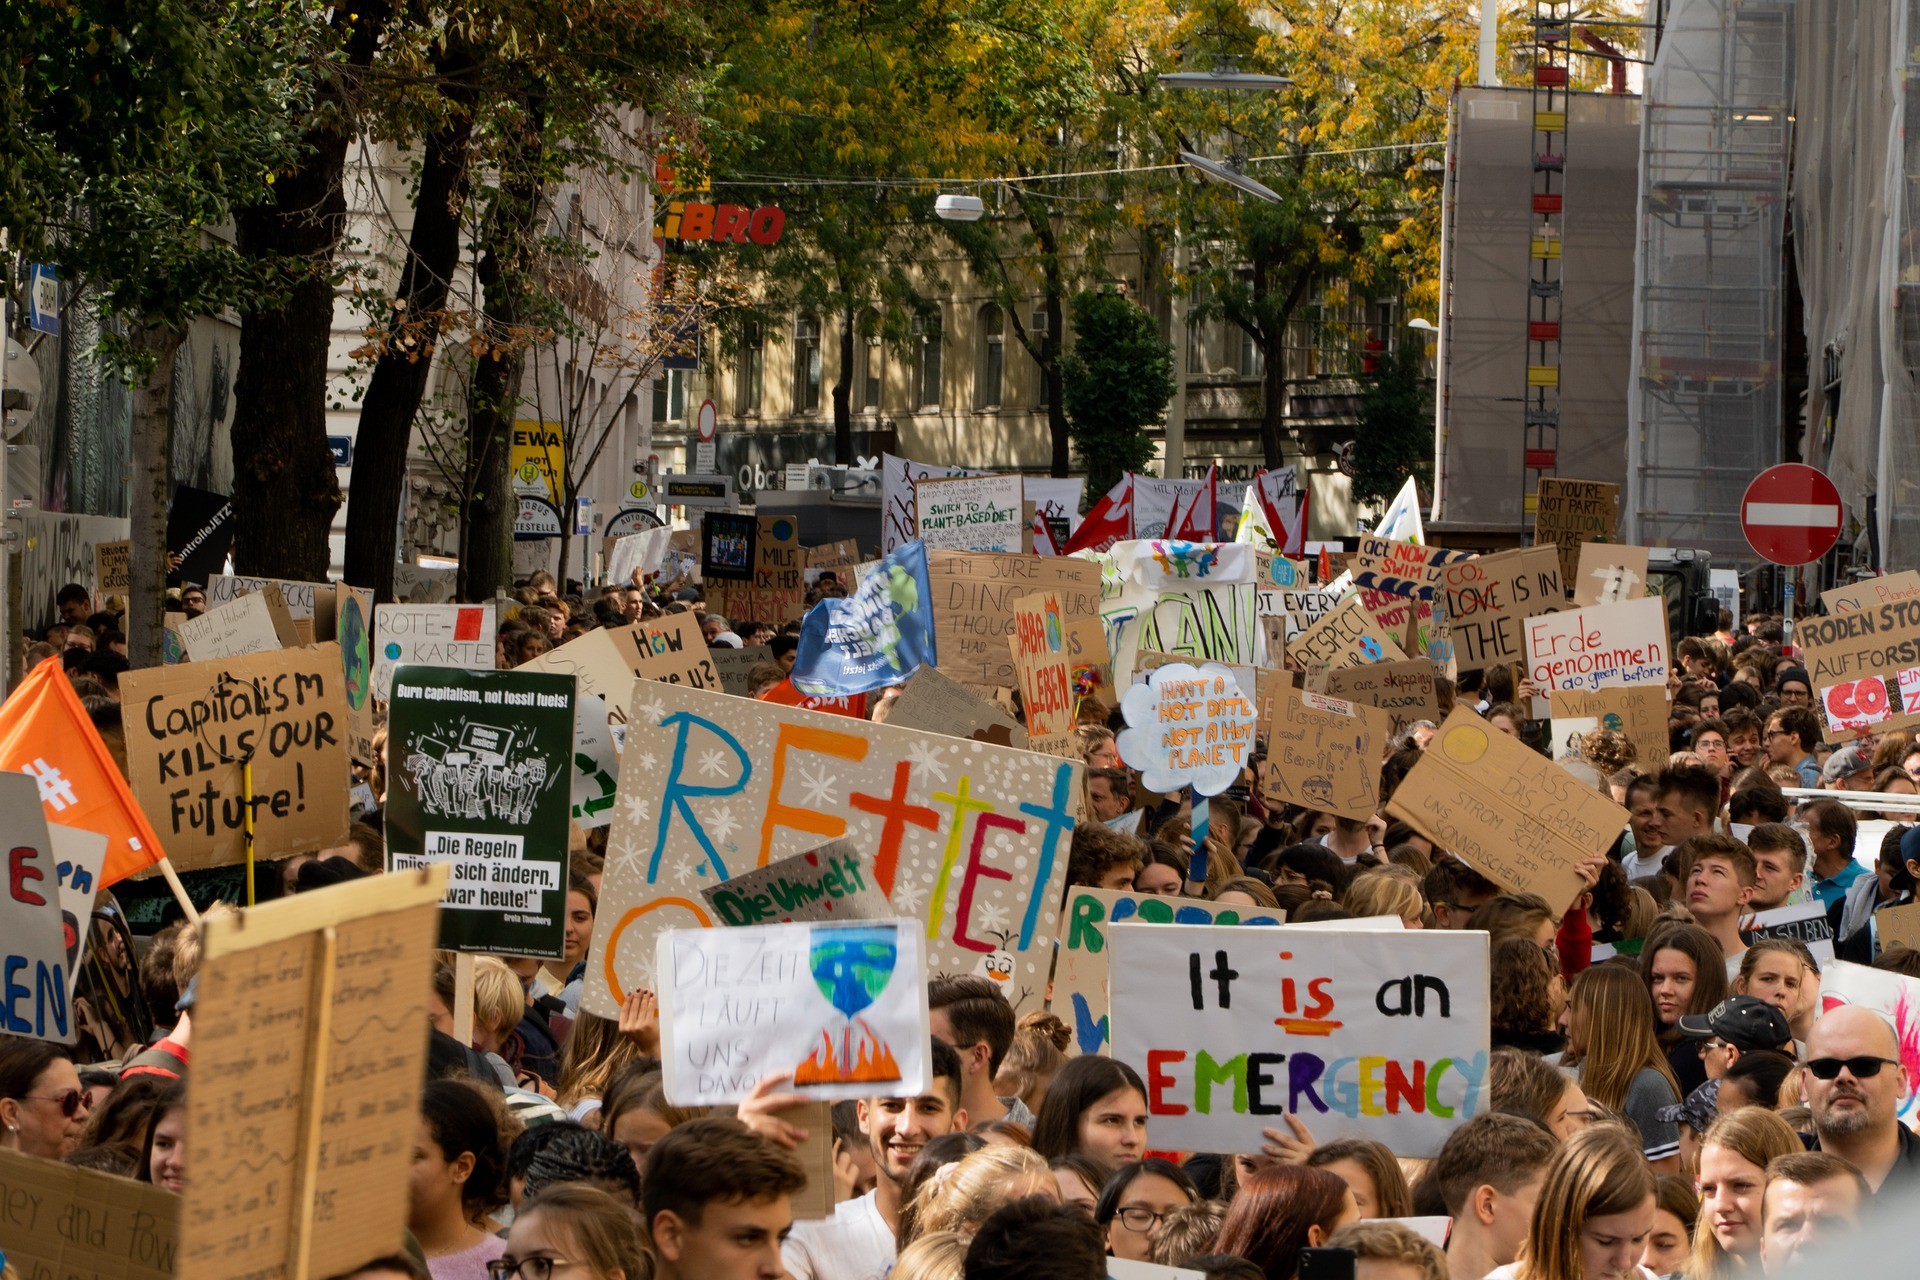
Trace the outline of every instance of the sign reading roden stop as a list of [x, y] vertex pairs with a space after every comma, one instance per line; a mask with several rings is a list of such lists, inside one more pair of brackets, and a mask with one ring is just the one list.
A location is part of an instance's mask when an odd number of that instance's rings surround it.
[[1778, 566], [1797, 567], [1820, 559], [1836, 544], [1842, 525], [1842, 507], [1836, 487], [1823, 472], [1802, 464], [1781, 464], [1767, 469], [1753, 480], [1742, 499], [1741, 525], [1750, 547], [1762, 558]]

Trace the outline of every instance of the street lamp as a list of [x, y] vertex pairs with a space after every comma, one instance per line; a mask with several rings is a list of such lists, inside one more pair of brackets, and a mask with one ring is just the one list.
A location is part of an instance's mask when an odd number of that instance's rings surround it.
[[1406, 328], [1429, 333], [1438, 333], [1437, 326], [1424, 318], [1417, 317], [1407, 322]]
[[1182, 162], [1198, 170], [1207, 177], [1234, 187], [1242, 192], [1269, 202], [1280, 203], [1281, 197], [1269, 188], [1227, 164], [1222, 163], [1183, 149], [1178, 154]]
[[984, 202], [980, 197], [971, 195], [941, 194], [934, 201], [934, 214], [942, 220], [961, 222], [975, 222], [984, 216]]
[[1290, 77], [1237, 72], [1229, 65], [1210, 71], [1165, 73], [1158, 76], [1157, 81], [1163, 87], [1172, 88], [1206, 90], [1239, 90], [1274, 91], [1291, 87], [1295, 83]]

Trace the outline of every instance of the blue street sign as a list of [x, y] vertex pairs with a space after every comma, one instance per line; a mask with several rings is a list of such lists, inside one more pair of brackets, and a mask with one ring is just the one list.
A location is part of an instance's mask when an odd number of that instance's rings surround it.
[[50, 264], [29, 264], [27, 299], [29, 328], [40, 333], [57, 336], [60, 332], [58, 267]]
[[333, 457], [333, 462], [336, 467], [350, 466], [352, 459], [352, 437], [345, 435], [330, 435], [326, 438]]

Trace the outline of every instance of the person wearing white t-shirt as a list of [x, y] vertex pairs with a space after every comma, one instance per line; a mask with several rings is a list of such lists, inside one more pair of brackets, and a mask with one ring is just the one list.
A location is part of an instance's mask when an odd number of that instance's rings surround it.
[[798, 1224], [782, 1248], [782, 1261], [795, 1280], [883, 1280], [895, 1262], [903, 1183], [911, 1163], [928, 1140], [968, 1128], [967, 1110], [961, 1105], [962, 1071], [959, 1055], [945, 1042], [934, 1037], [930, 1046], [931, 1091], [918, 1097], [861, 1099], [857, 1106], [860, 1128], [867, 1137], [879, 1175], [873, 1192], [838, 1205], [832, 1218]]
[[1652, 775], [1644, 775], [1633, 780], [1626, 788], [1625, 801], [1636, 851], [1622, 858], [1622, 867], [1629, 881], [1646, 878], [1658, 872], [1665, 842], [1657, 811], [1658, 783]]

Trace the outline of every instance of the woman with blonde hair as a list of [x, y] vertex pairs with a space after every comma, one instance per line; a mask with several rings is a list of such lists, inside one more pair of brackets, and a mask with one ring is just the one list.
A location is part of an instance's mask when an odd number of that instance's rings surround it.
[[1019, 1097], [1036, 1115], [1053, 1077], [1068, 1060], [1066, 1051], [1072, 1045], [1072, 1030], [1057, 1015], [1044, 1011], [1033, 1011], [1023, 1016], [1016, 1028], [1013, 1039], [994, 1078], [994, 1091], [1000, 1097]]
[[1368, 871], [1357, 876], [1347, 887], [1342, 899], [1342, 906], [1356, 919], [1385, 916], [1399, 917], [1405, 929], [1422, 929], [1426, 903], [1418, 888], [1402, 877], [1382, 871]]
[[1072, 738], [1080, 759], [1091, 768], [1119, 769], [1125, 767], [1118, 753], [1115, 733], [1103, 725], [1079, 724], [1072, 731]]
[[1700, 1212], [1685, 1273], [1687, 1280], [1722, 1280], [1741, 1272], [1758, 1271], [1762, 1224], [1762, 1204], [1767, 1178], [1767, 1164], [1776, 1157], [1800, 1152], [1804, 1149], [1793, 1129], [1774, 1112], [1762, 1107], [1744, 1107], [1718, 1115], [1701, 1140], [1698, 1181]]
[[627, 1149], [637, 1167], [643, 1167], [650, 1148], [676, 1126], [709, 1115], [708, 1109], [673, 1106], [666, 1099], [663, 1074], [642, 1062], [633, 1062], [621, 1069], [606, 1087], [600, 1108], [590, 1116], [601, 1133]]
[[576, 1119], [581, 1119], [598, 1107], [612, 1079], [622, 1070], [643, 1056], [643, 1051], [635, 1038], [620, 1033], [618, 1021], [581, 1010], [575, 1020], [563, 1051], [557, 1101]]
[[1567, 1046], [1560, 1065], [1577, 1067], [1580, 1086], [1591, 1101], [1624, 1114], [1640, 1133], [1644, 1154], [1656, 1174], [1679, 1171], [1679, 1134], [1673, 1122], [1659, 1119], [1661, 1109], [1679, 1103], [1682, 1093], [1653, 1033], [1654, 1015], [1648, 990], [1634, 969], [1621, 965], [1605, 964], [1583, 971], [1573, 982], [1568, 1013]]
[[954, 1231], [942, 1231], [922, 1235], [900, 1251], [892, 1269], [888, 1274], [890, 1280], [963, 1280], [965, 1255], [972, 1238], [971, 1234]]
[[1774, 1005], [1788, 1020], [1795, 1039], [1804, 1041], [1812, 1023], [1821, 1011], [1819, 966], [1806, 945], [1797, 939], [1761, 937], [1742, 954], [1739, 971], [1731, 986], [1734, 993], [1753, 996]]
[[1220, 904], [1261, 908], [1276, 911], [1282, 909], [1272, 887], [1255, 876], [1246, 875], [1232, 878], [1220, 884], [1211, 894], [1212, 900]]
[[1058, 1200], [1059, 1187], [1048, 1161], [1027, 1147], [993, 1143], [938, 1169], [919, 1189], [912, 1200], [912, 1215], [902, 1215], [902, 1246], [934, 1233], [953, 1232], [970, 1238], [989, 1215], [1010, 1201], [1036, 1195]]
[[1595, 1125], [1571, 1137], [1548, 1164], [1519, 1260], [1490, 1272], [1489, 1280], [1647, 1280], [1648, 1275], [1636, 1265], [1655, 1221], [1656, 1181], [1632, 1135], [1619, 1125]]

